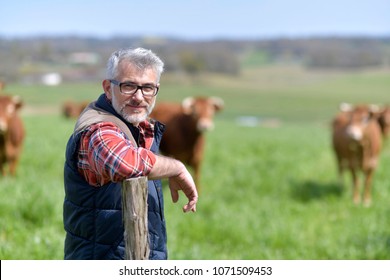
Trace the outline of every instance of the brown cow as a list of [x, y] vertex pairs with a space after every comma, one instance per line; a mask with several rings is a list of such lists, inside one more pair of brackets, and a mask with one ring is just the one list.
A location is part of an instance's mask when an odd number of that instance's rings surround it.
[[379, 123], [384, 139], [387, 139], [390, 133], [390, 105], [386, 105], [381, 111], [378, 119]]
[[23, 143], [25, 135], [24, 126], [22, 121], [18, 114], [19, 109], [22, 107], [22, 102], [20, 98], [16, 96], [11, 96], [1, 95], [0, 98], [0, 171], [3, 176], [6, 175], [5, 166], [7, 164], [9, 164], [9, 171], [11, 175], [15, 175], [17, 166], [22, 148]]
[[161, 153], [176, 158], [194, 169], [194, 180], [200, 192], [199, 186], [201, 165], [203, 158], [205, 139], [204, 132], [213, 129], [214, 125], [213, 121], [213, 117], [215, 113], [223, 109], [224, 104], [223, 100], [217, 97], [189, 97], [183, 100], [182, 104], [170, 103], [163, 103], [157, 104], [152, 113], [151, 117], [158, 120], [166, 125], [166, 129], [162, 138], [160, 148]]
[[353, 200], [356, 204], [360, 203], [358, 172], [362, 171], [365, 176], [363, 202], [365, 206], [369, 206], [371, 202], [371, 185], [374, 171], [378, 164], [379, 157], [382, 143], [381, 133], [377, 118], [377, 108], [365, 105], [352, 106], [345, 104], [340, 107], [341, 111], [334, 119], [332, 125], [333, 131], [332, 138], [333, 146], [337, 161], [340, 180], [342, 180], [342, 174], [345, 169], [349, 169], [351, 173], [353, 182]]
[[67, 101], [65, 101], [62, 105], [62, 111], [63, 115], [67, 118], [77, 118], [86, 107], [86, 106], [90, 103], [86, 101], [78, 102], [77, 102], [69, 100]]

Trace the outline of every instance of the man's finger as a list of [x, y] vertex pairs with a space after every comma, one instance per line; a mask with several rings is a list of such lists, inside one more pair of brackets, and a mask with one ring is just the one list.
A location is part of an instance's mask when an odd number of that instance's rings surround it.
[[172, 188], [170, 188], [171, 196], [173, 202], [176, 203], [178, 201], [179, 195], [178, 191], [176, 189]]
[[184, 205], [183, 210], [183, 212], [190, 212], [188, 211], [196, 212], [196, 204], [192, 203], [192, 206], [191, 203], [187, 203], [189, 204]]

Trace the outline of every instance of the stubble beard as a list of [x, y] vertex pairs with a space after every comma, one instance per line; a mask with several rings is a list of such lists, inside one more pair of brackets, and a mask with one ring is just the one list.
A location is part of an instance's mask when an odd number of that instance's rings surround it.
[[112, 104], [116, 112], [128, 122], [134, 125], [137, 125], [142, 122], [145, 121], [152, 111], [155, 105], [156, 99], [152, 100], [154, 101], [146, 107], [146, 112], [142, 113], [137, 113], [137, 112], [133, 114], [126, 113], [125, 110], [127, 105], [131, 105], [131, 101], [124, 104], [119, 105], [116, 99], [115, 95], [113, 95], [113, 100]]

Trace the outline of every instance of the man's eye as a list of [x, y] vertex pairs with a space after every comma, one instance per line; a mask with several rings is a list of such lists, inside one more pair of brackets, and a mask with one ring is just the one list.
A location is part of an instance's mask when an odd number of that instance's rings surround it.
[[122, 89], [127, 90], [133, 90], [137, 88], [137, 86], [132, 84], [123, 84], [122, 87]]
[[150, 86], [144, 86], [142, 87], [143, 91], [147, 92], [151, 92], [154, 91], [154, 87]]

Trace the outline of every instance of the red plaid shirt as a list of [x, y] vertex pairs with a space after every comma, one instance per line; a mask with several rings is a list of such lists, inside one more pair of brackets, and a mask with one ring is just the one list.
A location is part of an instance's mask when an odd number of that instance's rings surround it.
[[84, 177], [89, 184], [95, 186], [101, 186], [111, 181], [116, 182], [122, 181], [127, 178], [142, 176], [147, 176], [152, 168], [156, 160], [154, 153], [150, 151], [154, 138], [153, 125], [145, 121], [139, 125], [140, 133], [138, 147], [135, 147], [130, 141], [125, 138], [124, 134], [117, 126], [110, 122], [104, 122], [95, 124], [91, 126], [82, 134], [78, 154], [78, 170]]

